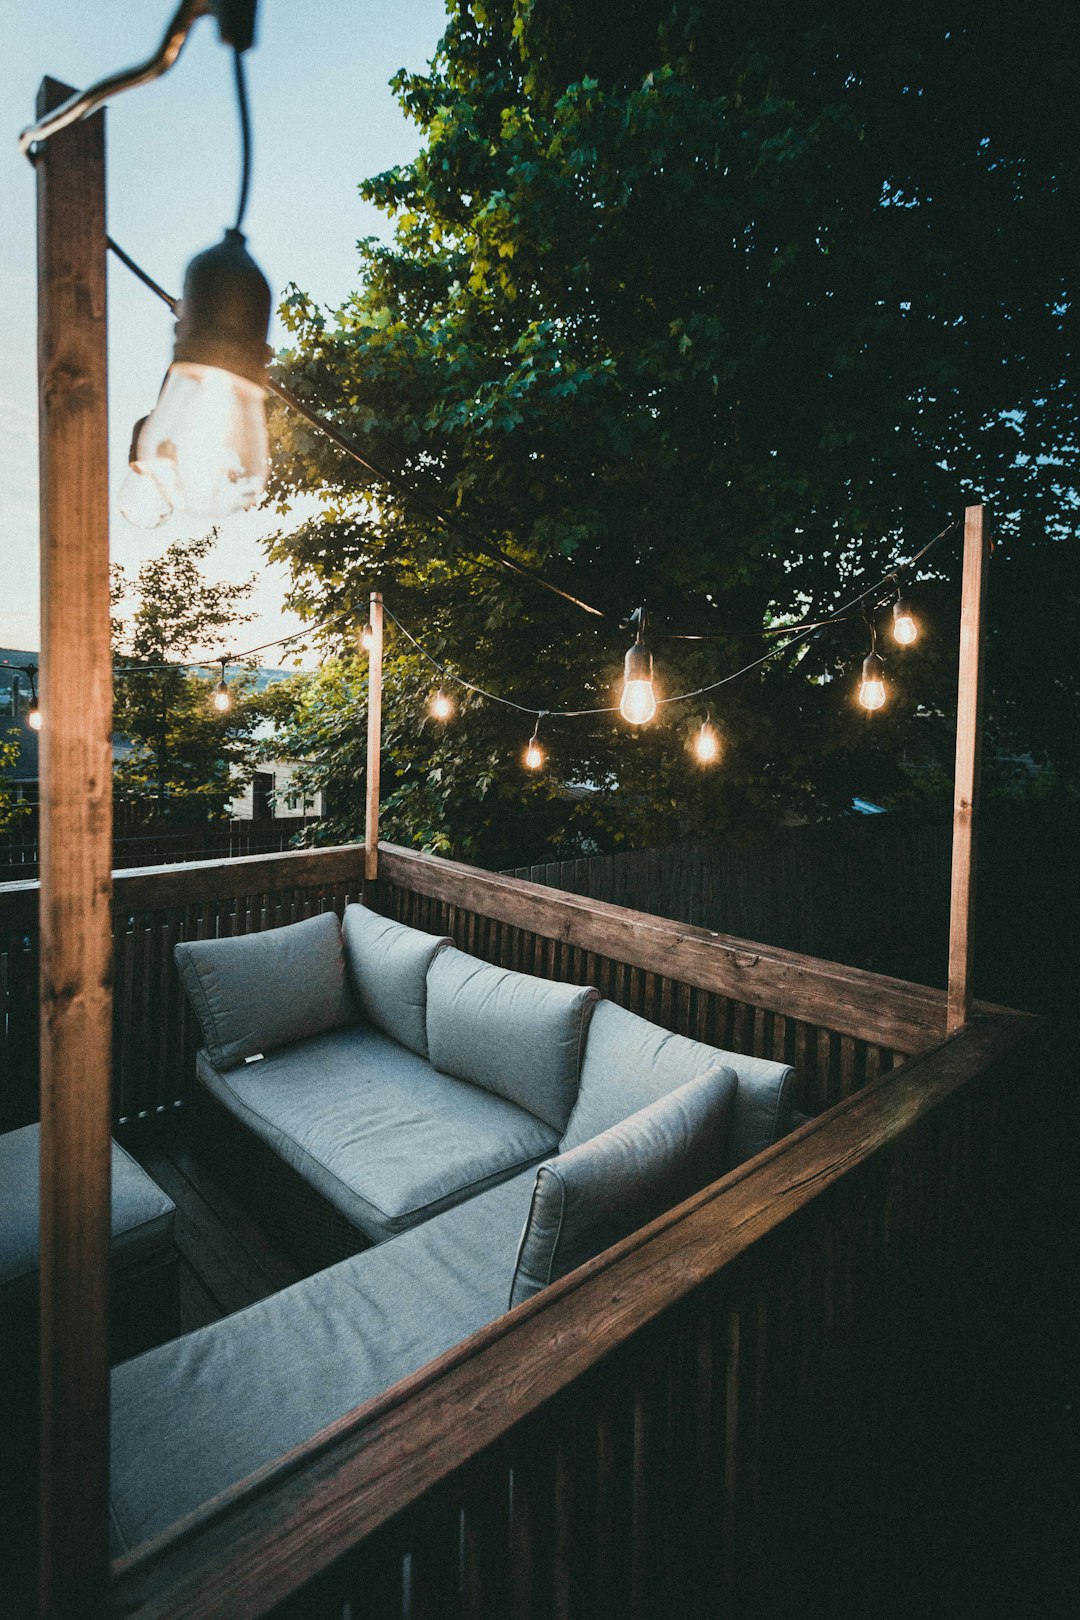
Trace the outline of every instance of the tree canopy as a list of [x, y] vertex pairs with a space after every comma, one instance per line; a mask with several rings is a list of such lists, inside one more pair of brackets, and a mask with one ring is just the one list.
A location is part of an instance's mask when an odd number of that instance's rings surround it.
[[115, 668], [114, 727], [128, 745], [115, 762], [114, 775], [118, 796], [141, 801], [164, 820], [189, 821], [221, 816], [253, 765], [253, 734], [260, 707], [246, 698], [243, 682], [234, 682], [234, 703], [226, 715], [215, 712], [210, 700], [213, 681], [182, 666], [182, 662], [249, 617], [240, 610], [254, 583], [209, 582], [200, 568], [216, 542], [215, 531], [208, 536], [171, 542], [161, 556], [144, 561], [132, 579], [119, 564], [112, 565], [113, 644]]
[[[688, 691], [752, 661], [767, 645], [760, 633], [788, 617], [819, 616], [916, 551], [971, 499], [985, 498], [998, 515], [997, 573], [1014, 620], [991, 651], [997, 753], [1030, 753], [1076, 775], [1020, 648], [1045, 600], [1078, 601], [1073, 472], [1079, 435], [1074, 363], [1080, 207], [1076, 105], [1077, 15], [1063, 0], [1037, 0], [1025, 11], [915, 3], [898, 19], [869, 6], [702, 5], [656, 0], [584, 7], [567, 0], [451, 0], [449, 27], [428, 74], [397, 76], [396, 94], [423, 137], [418, 159], [360, 187], [396, 222], [393, 243], [361, 242], [358, 291], [332, 315], [295, 287], [283, 306], [293, 345], [280, 361], [285, 378], [419, 495], [415, 502], [382, 484], [309, 428], [279, 413], [275, 495], [318, 490], [322, 513], [276, 546], [293, 563], [297, 604], [317, 617], [359, 615], [373, 584], [431, 651], [483, 686], [538, 709], [609, 704], [628, 639], [619, 622], [640, 600], [649, 604], [663, 690]], [[389, 813], [396, 836], [437, 836], [456, 852], [490, 856], [563, 780], [599, 790], [574, 808], [568, 839], [651, 838], [845, 806], [855, 791], [897, 801], [948, 752], [958, 567], [956, 544], [938, 548], [916, 588], [928, 633], [915, 650], [887, 660], [894, 701], [870, 725], [851, 700], [868, 633], [861, 618], [719, 691], [711, 707], [725, 746], [719, 770], [693, 771], [685, 747], [706, 705], [673, 705], [637, 734], [609, 719], [550, 723], [551, 774], [527, 784], [518, 760], [532, 721], [466, 696], [451, 738], [423, 717], [424, 672], [413, 648], [392, 632], [389, 753], [399, 777]], [[484, 556], [489, 543], [604, 612], [587, 616]], [[1059, 721], [1080, 710], [1076, 675], [1054, 669]], [[355, 725], [347, 749], [322, 754], [324, 776], [356, 770]], [[362, 707], [363, 670], [342, 674]], [[665, 640], [665, 630], [702, 632], [705, 641]]]

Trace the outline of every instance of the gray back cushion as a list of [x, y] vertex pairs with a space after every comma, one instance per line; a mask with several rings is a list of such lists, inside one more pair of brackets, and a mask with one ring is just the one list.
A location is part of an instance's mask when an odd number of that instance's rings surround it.
[[367, 1020], [419, 1056], [428, 1057], [426, 1019], [428, 970], [437, 954], [453, 942], [446, 936], [435, 936], [388, 919], [358, 903], [346, 906], [343, 927], [345, 954], [349, 978], [360, 1009]]
[[576, 1099], [588, 1020], [599, 995], [595, 989], [554, 982], [492, 966], [451, 947], [436, 955], [428, 976], [427, 1034], [430, 1060], [438, 1070], [482, 1087], [515, 1102], [557, 1130], [563, 1131]]
[[733, 1168], [790, 1130], [792, 1069], [784, 1064], [727, 1052], [670, 1032], [605, 999], [594, 1009], [582, 1067], [579, 1095], [561, 1143], [561, 1152], [572, 1149], [696, 1076], [720, 1065], [733, 1069], [738, 1077], [738, 1088], [732, 1110], [725, 1168]]
[[184, 984], [202, 1027], [206, 1048], [216, 1068], [228, 1069], [246, 1058], [354, 1021], [355, 1013], [346, 979], [340, 924], [335, 912], [326, 912], [298, 923], [250, 935], [179, 943], [173, 952]]
[[716, 1049], [663, 1029], [605, 999], [596, 1007], [590, 1026], [582, 1068], [579, 1095], [560, 1146], [561, 1153], [573, 1148], [724, 1061]]
[[738, 1079], [730, 1068], [716, 1066], [582, 1144], [539, 1166], [531, 1206], [520, 1243], [510, 1291], [511, 1307], [623, 1239], [722, 1174], [729, 1118]]

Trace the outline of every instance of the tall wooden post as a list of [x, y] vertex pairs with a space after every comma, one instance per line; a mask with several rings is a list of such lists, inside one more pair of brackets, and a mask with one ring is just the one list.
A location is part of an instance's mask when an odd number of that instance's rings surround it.
[[378, 852], [382, 720], [383, 602], [381, 593], [372, 591], [370, 599], [370, 621], [372, 637], [368, 666], [368, 713], [365, 834], [365, 881], [374, 882], [378, 876]]
[[[112, 712], [108, 556], [105, 150], [103, 112], [56, 134], [37, 155], [39, 428], [41, 573], [41, 856], [40, 1469], [39, 1612], [53, 1620], [96, 1612], [108, 1579], [108, 1311], [110, 1242], [111, 930], [111, 830]], [[39, 91], [36, 114], [41, 117], [70, 95], [70, 88], [46, 78]]]
[[989, 551], [989, 527], [982, 504], [965, 509], [954, 794], [947, 1016], [947, 1033], [954, 1033], [968, 1023], [971, 1007], [977, 819], [982, 733], [982, 698], [986, 600], [986, 567]]

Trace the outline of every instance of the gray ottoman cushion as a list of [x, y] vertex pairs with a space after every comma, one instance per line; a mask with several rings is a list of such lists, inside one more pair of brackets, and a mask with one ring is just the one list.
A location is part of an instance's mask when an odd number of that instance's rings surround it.
[[549, 981], [489, 965], [452, 947], [441, 951], [432, 962], [428, 978], [428, 1044], [431, 1061], [436, 1068], [512, 1100], [560, 1132], [565, 1128], [577, 1095], [582, 1054], [590, 1014], [598, 998], [597, 990]]
[[[0, 1136], [0, 1308], [15, 1300], [31, 1301], [36, 1297], [40, 1252], [39, 1227], [39, 1165], [40, 1127], [36, 1124]], [[116, 1142], [112, 1142], [112, 1246], [114, 1274], [169, 1252], [175, 1213], [174, 1203]]]
[[426, 1024], [427, 974], [436, 953], [453, 942], [449, 938], [431, 935], [390, 920], [357, 903], [346, 907], [342, 924], [346, 962], [352, 989], [364, 1018], [423, 1058], [428, 1056]]
[[112, 1384], [112, 1503], [117, 1552], [160, 1534], [178, 1519], [300, 1443], [502, 1314], [520, 1228], [528, 1208], [534, 1179], [531, 1171], [380, 1247], [366, 1251], [221, 1321], [116, 1368]]
[[434, 1074], [428, 1062], [369, 1026], [355, 1026], [272, 1052], [264, 1061], [221, 1073], [201, 1053], [196, 1071], [204, 1084], [239, 1119], [290, 1164], [358, 1229], [376, 1243], [544, 1158], [557, 1147], [558, 1132], [510, 1101], [459, 1080]]
[[326, 912], [300, 922], [254, 934], [218, 939], [177, 943], [173, 954], [200, 1024], [211, 1059], [218, 1068], [228, 1068], [250, 1057], [354, 1021], [356, 1015], [347, 984], [340, 923], [335, 913]]
[[515, 1305], [635, 1231], [718, 1177], [722, 1172], [729, 1117], [737, 1082], [733, 1070], [717, 1067], [654, 1102], [599, 1135], [540, 1166], [536, 1174], [535, 1189], [513, 1271], [509, 1304]]

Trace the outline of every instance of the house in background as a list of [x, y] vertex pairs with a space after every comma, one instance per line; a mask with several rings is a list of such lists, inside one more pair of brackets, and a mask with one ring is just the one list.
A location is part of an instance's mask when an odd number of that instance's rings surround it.
[[244, 791], [232, 799], [229, 806], [230, 819], [242, 821], [318, 820], [324, 813], [324, 797], [321, 790], [304, 796], [295, 781], [300, 765], [299, 761], [271, 760], [256, 771]]
[[[226, 819], [179, 827], [160, 819], [156, 802], [113, 796], [114, 864], [117, 868], [249, 855], [284, 850], [325, 813], [322, 792], [303, 797], [293, 781], [301, 762], [273, 759], [256, 770], [244, 790], [229, 803]], [[15, 735], [20, 746], [14, 764], [0, 772], [14, 799], [28, 807], [0, 834], [0, 882], [32, 879], [38, 870], [39, 735], [27, 722], [32, 687], [24, 671], [39, 664], [37, 651], [0, 647], [0, 741]], [[289, 677], [289, 671], [262, 669], [250, 672], [257, 691]], [[113, 758], [120, 761], [131, 752], [130, 740], [121, 733], [113, 733]], [[273, 744], [274, 728], [268, 723], [257, 733], [263, 742]]]

